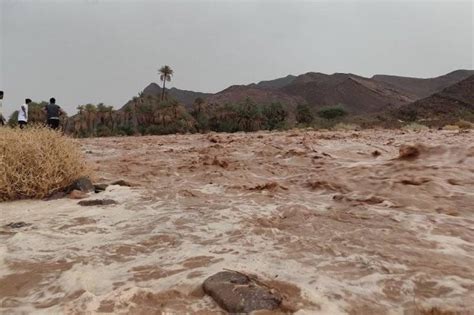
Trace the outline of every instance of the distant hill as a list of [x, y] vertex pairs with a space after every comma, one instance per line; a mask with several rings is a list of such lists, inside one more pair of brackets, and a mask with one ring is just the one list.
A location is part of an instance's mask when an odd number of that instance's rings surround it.
[[474, 74], [467, 78], [448, 87], [439, 92], [425, 98], [416, 101], [412, 103], [401, 107], [393, 113], [395, 116], [401, 119], [414, 119], [427, 121], [427, 124], [438, 125], [443, 125], [449, 123], [453, 123], [460, 119], [474, 120]]
[[[167, 95], [175, 99], [189, 109], [193, 104], [195, 99], [199, 97], [205, 99], [213, 94], [178, 89], [174, 87], [170, 89], [166, 89]], [[162, 89], [159, 85], [155, 83], [150, 83], [143, 91], [143, 95], [161, 96]]]
[[[68, 119], [65, 128], [66, 132], [80, 137], [145, 134], [170, 134], [212, 130], [228, 132], [243, 131], [252, 131], [279, 126], [295, 127], [298, 118], [295, 105], [307, 103], [314, 111], [327, 106], [342, 105], [350, 115], [337, 119], [317, 117], [312, 123], [321, 128], [329, 128], [338, 123], [356, 124], [365, 127], [383, 126], [388, 127], [399, 127], [411, 122], [415, 122], [435, 127], [440, 127], [450, 124], [469, 126], [463, 119], [474, 123], [474, 71], [460, 70], [432, 79], [419, 79], [380, 75], [369, 78], [349, 73], [340, 73], [328, 74], [311, 72], [297, 76], [290, 75], [285, 77], [247, 85], [235, 85], [213, 94], [182, 90], [175, 88], [167, 89], [168, 100], [174, 99], [178, 101], [160, 102], [162, 88], [156, 83], [149, 84], [138, 97], [133, 98], [118, 110], [108, 106], [88, 104], [79, 108], [79, 112]], [[256, 104], [262, 105], [278, 102], [287, 108], [283, 111], [276, 106], [262, 113], [248, 106], [218, 106], [230, 103], [244, 102], [248, 97]], [[197, 97], [203, 98], [206, 102], [189, 111]], [[418, 97], [432, 91], [436, 92], [424, 98]]]
[[288, 76], [272, 80], [262, 81], [254, 85], [260, 88], [267, 88], [278, 89], [288, 85], [292, 83], [296, 78], [296, 76], [292, 75], [288, 75]]
[[290, 84], [280, 89], [290, 95], [302, 97], [311, 106], [317, 108], [342, 104], [350, 113], [357, 114], [375, 112], [384, 110], [384, 109], [397, 107], [412, 102], [414, 98], [389, 84], [352, 74], [340, 73], [329, 75], [321, 73], [308, 73], [299, 76]]
[[[276, 102], [292, 107], [300, 103], [309, 105], [315, 109], [342, 104], [350, 114], [360, 115], [388, 111], [393, 111], [402, 106], [409, 104], [438, 92], [474, 74], [474, 70], [458, 70], [435, 78], [415, 78], [386, 75], [376, 75], [371, 78], [364, 77], [349, 73], [341, 73], [327, 74], [316, 72], [309, 72], [298, 76], [290, 75], [272, 80], [261, 81], [247, 85], [234, 85], [214, 94], [183, 90], [175, 88], [167, 89], [167, 94], [189, 109], [192, 105], [197, 97], [205, 99], [208, 104], [220, 104], [241, 102], [250, 97], [256, 103], [265, 104]], [[151, 83], [143, 91], [144, 95], [151, 95], [159, 97], [161, 93], [161, 87], [155, 83]]]
[[261, 104], [269, 104], [273, 102], [278, 102], [290, 106], [294, 106], [299, 103], [303, 103], [306, 101], [297, 95], [293, 96], [274, 88], [263, 88], [254, 84], [252, 85], [235, 85], [215, 94], [210, 96], [206, 99], [208, 103], [213, 104], [238, 103], [243, 101], [247, 98], [251, 99], [255, 102]]
[[371, 78], [376, 81], [384, 82], [390, 84], [400, 90], [411, 95], [416, 98], [422, 98], [426, 97], [460, 81], [461, 81], [474, 74], [474, 70], [457, 70], [447, 74], [433, 78], [417, 78], [386, 75], [375, 75]]

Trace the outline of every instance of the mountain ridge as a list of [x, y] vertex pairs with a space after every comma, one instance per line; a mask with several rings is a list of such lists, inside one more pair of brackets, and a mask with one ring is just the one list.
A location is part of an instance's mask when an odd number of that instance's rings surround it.
[[[433, 78], [421, 78], [379, 74], [368, 77], [361, 76], [353, 73], [344, 73], [338, 72], [331, 74], [316, 72], [308, 72], [298, 75], [289, 75], [271, 80], [265, 80], [245, 85], [232, 85], [216, 93], [207, 93], [181, 89], [174, 87], [166, 90], [168, 95], [175, 99], [189, 109], [198, 97], [204, 99], [207, 103], [214, 104], [239, 103], [250, 97], [256, 103], [267, 104], [275, 102], [279, 102], [287, 106], [293, 107], [299, 104], [306, 104], [315, 109], [330, 106], [343, 105], [349, 113], [360, 114], [378, 112], [386, 110], [391, 110], [412, 103], [441, 91], [447, 87], [461, 81], [470, 75], [474, 74], [474, 70], [459, 69]], [[156, 83], [151, 83], [143, 89], [143, 95], [161, 96], [161, 86]]]

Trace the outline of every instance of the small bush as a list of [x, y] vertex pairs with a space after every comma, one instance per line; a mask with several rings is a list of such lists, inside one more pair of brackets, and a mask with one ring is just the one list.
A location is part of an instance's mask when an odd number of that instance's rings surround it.
[[97, 137], [109, 137], [114, 135], [111, 129], [106, 126], [102, 125], [98, 126], [96, 132]]
[[339, 130], [352, 131], [361, 130], [361, 128], [360, 126], [356, 124], [346, 123], [338, 123], [332, 128], [335, 130]]
[[318, 116], [322, 118], [329, 119], [329, 120], [339, 118], [347, 115], [347, 113], [345, 109], [341, 106], [336, 106], [334, 107], [330, 107], [324, 108], [318, 111]]
[[126, 136], [130, 136], [134, 135], [134, 131], [132, 127], [128, 126], [123, 126], [119, 127], [116, 133], [118, 135]]
[[297, 123], [305, 125], [305, 124], [309, 124], [313, 122], [314, 118], [313, 114], [310, 108], [307, 104], [298, 104], [296, 110], [296, 119]]
[[446, 130], [456, 130], [456, 131], [460, 129], [459, 126], [455, 125], [446, 125], [441, 129]]
[[23, 129], [0, 128], [0, 201], [32, 198], [39, 199], [50, 195], [67, 187], [80, 177], [89, 175], [88, 171], [78, 148], [73, 141], [57, 132], [44, 127], [37, 126]]
[[263, 107], [263, 115], [266, 120], [266, 127], [270, 130], [279, 129], [283, 129], [285, 125], [285, 121], [288, 115], [288, 111], [285, 108], [281, 103], [273, 103]]
[[463, 120], [460, 120], [454, 124], [459, 127], [461, 129], [472, 129], [474, 128], [474, 124], [468, 121]]
[[404, 108], [402, 107], [397, 114], [397, 116], [401, 119], [405, 121], [412, 122], [416, 121], [418, 118], [418, 113], [416, 110], [409, 108]]
[[320, 117], [316, 117], [313, 121], [311, 125], [311, 127], [315, 128], [317, 130], [326, 129], [328, 130], [334, 127], [337, 122], [336, 121], [324, 119]]
[[418, 123], [411, 123], [402, 127], [403, 130], [412, 131], [420, 131], [429, 130], [429, 127], [426, 126]]

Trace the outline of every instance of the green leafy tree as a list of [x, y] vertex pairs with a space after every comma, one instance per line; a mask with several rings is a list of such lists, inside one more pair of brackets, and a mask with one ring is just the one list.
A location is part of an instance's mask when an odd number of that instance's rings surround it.
[[340, 105], [339, 106], [329, 107], [324, 108], [319, 110], [318, 112], [318, 116], [322, 118], [324, 118], [330, 120], [342, 117], [346, 115], [347, 115], [347, 113], [344, 108]]
[[135, 134], [138, 134], [138, 125], [137, 108], [140, 101], [139, 97], [134, 96], [132, 100], [133, 105], [132, 110], [132, 126]]
[[296, 110], [296, 121], [299, 123], [303, 124], [307, 124], [311, 123], [314, 119], [313, 113], [311, 111], [310, 107], [306, 104], [298, 104]]
[[162, 94], [161, 100], [163, 101], [165, 96], [165, 85], [166, 81], [170, 82], [173, 74], [173, 70], [167, 65], [160, 67], [159, 71], [160, 76], [160, 80], [163, 81]]
[[270, 129], [271, 130], [281, 128], [284, 126], [286, 118], [287, 118], [288, 114], [288, 112], [281, 103], [277, 102], [278, 103], [273, 103], [264, 107], [263, 110], [263, 114], [266, 120], [266, 124], [269, 130]]
[[15, 110], [10, 116], [7, 123], [10, 127], [16, 127], [18, 124], [18, 117], [19, 111], [17, 110]]
[[100, 112], [105, 113], [112, 112], [113, 110], [113, 106], [107, 106], [102, 103], [99, 103], [97, 106], [97, 111]]
[[237, 106], [238, 122], [241, 130], [249, 132], [259, 130], [262, 126], [263, 118], [259, 106], [255, 103], [248, 97], [245, 101]]
[[200, 112], [202, 113], [198, 113], [194, 116], [196, 123], [196, 128], [198, 132], [205, 132], [210, 130], [210, 119], [208, 114], [204, 112]]
[[235, 132], [240, 130], [238, 122], [239, 117], [237, 107], [235, 104], [225, 104], [222, 106], [218, 106], [214, 108], [209, 119], [209, 129], [218, 132]]
[[196, 113], [200, 113], [204, 110], [203, 109], [205, 103], [205, 100], [203, 98], [199, 97], [197, 97], [194, 102], [194, 110]]
[[418, 113], [416, 109], [406, 108], [401, 107], [403, 108], [399, 111], [398, 115], [400, 118], [401, 119], [405, 121], [412, 122], [416, 121], [418, 118]]

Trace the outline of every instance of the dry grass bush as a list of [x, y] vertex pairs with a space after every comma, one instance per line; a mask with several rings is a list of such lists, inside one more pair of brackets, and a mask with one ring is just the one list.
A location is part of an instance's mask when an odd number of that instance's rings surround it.
[[75, 180], [82, 176], [90, 175], [79, 150], [73, 140], [57, 132], [44, 127], [37, 126], [23, 129], [0, 128], [0, 201], [33, 198], [44, 198], [67, 187]]
[[357, 131], [362, 129], [359, 125], [350, 123], [337, 123], [333, 128], [334, 130], [351, 131]]
[[410, 124], [403, 126], [402, 129], [408, 131], [424, 131], [429, 130], [429, 127], [426, 126], [422, 124], [416, 123], [410, 123]]
[[461, 129], [474, 129], [474, 123], [468, 122], [470, 121], [463, 120], [460, 120], [454, 124], [459, 127]]
[[456, 130], [454, 131], [460, 130], [459, 126], [455, 125], [446, 125], [441, 129], [445, 130], [449, 130], [451, 131]]

